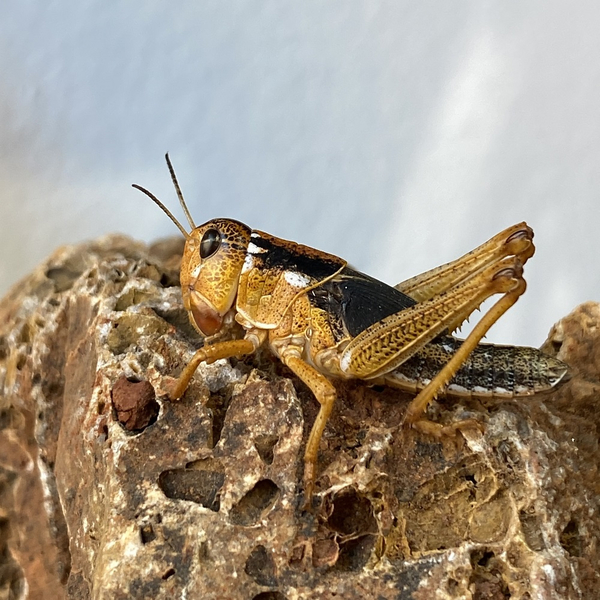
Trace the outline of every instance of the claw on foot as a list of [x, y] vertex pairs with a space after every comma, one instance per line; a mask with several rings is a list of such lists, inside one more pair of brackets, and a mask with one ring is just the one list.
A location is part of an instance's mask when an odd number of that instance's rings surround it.
[[523, 263], [524, 263], [535, 254], [535, 247], [532, 240], [534, 236], [533, 231], [529, 226], [524, 225], [524, 227], [511, 234], [507, 239], [505, 243], [509, 250], [509, 253], [520, 258]]

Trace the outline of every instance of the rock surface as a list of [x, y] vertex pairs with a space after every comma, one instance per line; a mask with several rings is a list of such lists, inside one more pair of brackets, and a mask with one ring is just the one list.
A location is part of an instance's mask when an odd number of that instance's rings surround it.
[[468, 432], [465, 440], [435, 439], [398, 427], [410, 397], [388, 388], [370, 388], [360, 382], [338, 384], [339, 398], [321, 444], [315, 511], [302, 511], [301, 481], [303, 448], [318, 406], [308, 390], [268, 354], [201, 366], [188, 391], [178, 404], [165, 400], [165, 391], [201, 342], [187, 322], [177, 283], [181, 242], [170, 241], [148, 247], [114, 235], [86, 245], [60, 249], [2, 300], [0, 315], [0, 599], [41, 598], [97, 599], [154, 598], [288, 600], [305, 598], [484, 599], [596, 599], [600, 583], [599, 437], [600, 419], [600, 304], [585, 303], [554, 327], [545, 348], [573, 366], [573, 378], [552, 394], [519, 402], [439, 401], [433, 408], [436, 419], [470, 416], [485, 423], [485, 433]]

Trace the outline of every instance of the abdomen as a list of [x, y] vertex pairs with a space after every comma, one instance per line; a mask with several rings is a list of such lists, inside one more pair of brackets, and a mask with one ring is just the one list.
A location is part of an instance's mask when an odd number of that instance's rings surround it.
[[[502, 397], [527, 396], [549, 390], [567, 377], [568, 369], [566, 364], [534, 348], [488, 344], [479, 344], [458, 371], [447, 387], [445, 394], [451, 396]], [[448, 361], [463, 341], [446, 335], [431, 342], [414, 356], [385, 376], [385, 384], [415, 392], [423, 389]]]

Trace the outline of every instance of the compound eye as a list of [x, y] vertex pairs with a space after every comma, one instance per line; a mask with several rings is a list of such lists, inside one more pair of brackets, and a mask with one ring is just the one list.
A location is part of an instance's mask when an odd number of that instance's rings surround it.
[[218, 249], [220, 245], [221, 239], [220, 233], [215, 229], [208, 229], [204, 234], [200, 243], [200, 255], [202, 259], [206, 259], [215, 253]]

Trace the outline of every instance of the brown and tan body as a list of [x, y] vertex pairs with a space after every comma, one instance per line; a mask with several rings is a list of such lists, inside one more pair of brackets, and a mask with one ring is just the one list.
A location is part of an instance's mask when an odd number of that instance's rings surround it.
[[[314, 485], [318, 446], [337, 394], [331, 380], [337, 378], [382, 382], [419, 393], [406, 412], [406, 423], [434, 433], [444, 429], [422, 418], [427, 405], [437, 394], [514, 397], [531, 395], [554, 387], [567, 373], [566, 365], [531, 348], [478, 344], [490, 327], [526, 290], [521, 267], [534, 254], [533, 232], [524, 222], [507, 229], [476, 249], [457, 260], [392, 287], [352, 269], [341, 258], [255, 230], [231, 219], [214, 219], [197, 228], [192, 221], [169, 162], [169, 167], [192, 231], [188, 234], [159, 200], [143, 189], [173, 220], [187, 239], [180, 273], [183, 300], [193, 326], [206, 337], [205, 344], [184, 369], [171, 396], [173, 400], [182, 397], [199, 363], [252, 353], [264, 344], [310, 388], [321, 405], [305, 450], [305, 498], [309, 503]], [[449, 335], [483, 302], [495, 294], [502, 295], [463, 342]], [[244, 339], [226, 339], [235, 322], [245, 330]]]

